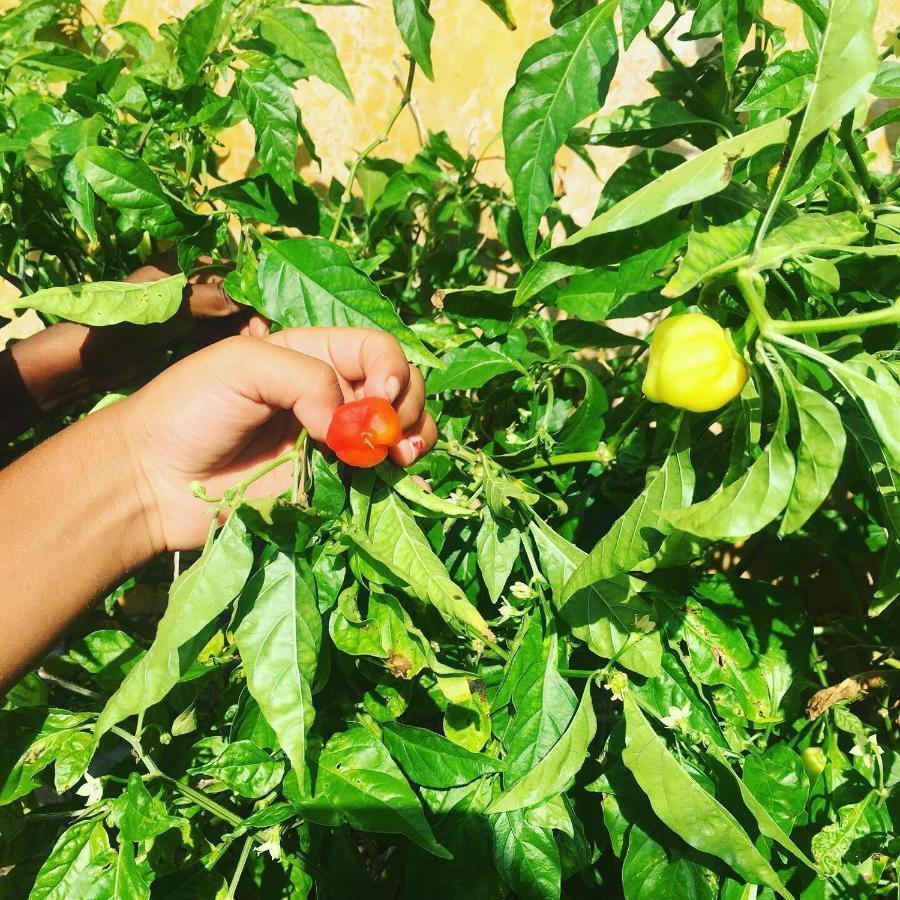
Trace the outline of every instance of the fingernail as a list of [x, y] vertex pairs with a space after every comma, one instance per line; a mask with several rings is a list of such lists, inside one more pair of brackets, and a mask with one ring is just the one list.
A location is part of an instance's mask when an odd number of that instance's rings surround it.
[[408, 459], [412, 462], [419, 458], [424, 452], [425, 448], [424, 440], [420, 437], [416, 436], [404, 439], [396, 446], [404, 459]]
[[387, 394], [387, 399], [392, 402], [396, 399], [399, 394], [401, 385], [398, 377], [392, 375], [387, 378], [385, 382], [385, 390]]

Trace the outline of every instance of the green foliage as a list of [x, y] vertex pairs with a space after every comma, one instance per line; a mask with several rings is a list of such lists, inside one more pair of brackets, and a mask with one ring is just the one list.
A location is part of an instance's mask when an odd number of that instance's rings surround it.
[[[428, 0], [393, 0], [395, 22], [411, 58], [408, 84], [385, 131], [349, 165], [347, 183], [306, 184], [296, 163], [317, 155], [294, 98], [296, 82], [315, 77], [350, 99], [353, 91], [314, 7], [353, 5], [347, 0], [281, 6], [209, 1], [152, 35], [108, 2], [99, 25], [66, 1], [24, 0], [0, 15], [0, 275], [22, 294], [9, 306], [92, 325], [162, 323], [177, 313], [186, 276], [124, 285], [125, 275], [169, 247], [187, 274], [206, 256], [235, 301], [263, 312], [277, 327], [361, 325], [391, 332], [423, 371], [441, 442], [407, 474], [390, 464], [351, 474], [306, 444], [295, 451], [304, 490], [256, 501], [230, 491], [210, 509], [232, 513], [199, 554], [138, 572], [2, 699], [0, 711], [0, 896], [40, 898], [393, 897], [477, 898], [862, 898], [896, 895], [900, 836], [896, 679], [900, 582], [900, 405], [897, 304], [900, 182], [868, 152], [864, 134], [895, 124], [895, 109], [865, 110], [867, 92], [895, 101], [898, 61], [872, 28], [875, 3], [798, 1], [808, 46], [792, 49], [755, 1], [554, 0], [547, 35], [527, 51], [506, 100], [502, 135], [512, 192], [480, 180], [479, 159], [432, 132], [411, 161], [376, 156], [410, 102], [418, 69], [431, 79], [436, 9]], [[647, 335], [663, 315], [700, 310], [727, 328], [753, 374], [739, 399], [711, 414], [675, 413], [640, 396]], [[626, 150], [589, 222], [573, 223], [555, 197], [555, 156], [565, 145], [585, 155], [597, 144]], [[645, 102], [613, 109], [605, 101], [619, 59], [643, 33], [665, 58]], [[254, 130], [258, 170], [224, 184], [216, 151], [222, 131], [246, 120]], [[164, 614], [142, 613], [136, 598], [160, 584], [169, 592]], [[88, 406], [12, 443], [12, 459]], [[698, 42], [688, 67], [668, 39], [675, 25], [682, 42]], [[485, 7], [514, 27], [506, 0], [485, 0]], [[825, 766], [808, 775], [804, 750]]]

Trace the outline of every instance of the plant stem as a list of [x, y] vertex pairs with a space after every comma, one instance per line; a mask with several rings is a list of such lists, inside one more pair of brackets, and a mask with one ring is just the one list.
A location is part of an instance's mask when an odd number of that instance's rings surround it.
[[739, 290], [743, 298], [763, 335], [767, 333], [768, 327], [772, 320], [765, 306], [765, 285], [761, 275], [756, 270], [742, 268], [737, 271], [735, 279]]
[[101, 694], [76, 683], [52, 674], [42, 667], [37, 669], [37, 674], [41, 679], [55, 684], [73, 693], [92, 699], [100, 698]]
[[435, 444], [435, 449], [442, 451], [453, 457], [474, 465], [478, 462], [478, 458], [476, 454], [463, 448], [459, 443], [454, 441], [449, 442], [439, 441]]
[[844, 116], [839, 127], [838, 135], [849, 157], [855, 171], [871, 203], [877, 203], [881, 202], [880, 190], [872, 183], [871, 175], [866, 165], [853, 134], [853, 124], [854, 110]]
[[595, 674], [595, 670], [569, 669], [561, 669], [558, 670], [560, 675], [564, 677], [577, 678], [590, 678]]
[[237, 888], [245, 866], [253, 843], [253, 839], [252, 835], [248, 835], [244, 842], [238, 862], [233, 876], [228, 888], [226, 900], [234, 900]]
[[845, 331], [865, 328], [888, 324], [900, 324], [900, 298], [891, 306], [884, 309], [838, 317], [832, 317], [809, 321], [791, 321], [770, 319], [768, 323], [768, 330], [783, 334], [810, 333], [833, 331]]
[[610, 460], [609, 452], [605, 450], [589, 451], [552, 455], [528, 465], [511, 470], [516, 473], [533, 471], [562, 466], [584, 463], [604, 463]]
[[347, 184], [342, 195], [330, 236], [331, 241], [336, 240], [347, 207], [352, 199], [352, 189], [356, 179], [358, 168], [373, 151], [388, 141], [392, 129], [404, 110], [411, 102], [413, 85], [416, 68], [416, 62], [410, 57], [409, 64], [409, 70], [405, 88], [399, 105], [384, 128], [360, 154], [354, 159], [349, 170]]
[[243, 826], [243, 817], [229, 810], [199, 791], [178, 781], [162, 772], [144, 750], [139, 740], [133, 735], [117, 726], [111, 726], [110, 731], [128, 743], [151, 776], [165, 781], [177, 791], [211, 814], [235, 827]]

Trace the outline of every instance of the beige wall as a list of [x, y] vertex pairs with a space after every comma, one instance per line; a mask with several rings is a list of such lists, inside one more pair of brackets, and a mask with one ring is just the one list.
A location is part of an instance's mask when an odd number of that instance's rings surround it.
[[[511, 33], [480, 0], [432, 0], [432, 11], [437, 25], [433, 44], [435, 84], [419, 74], [414, 92], [416, 110], [425, 129], [446, 129], [457, 146], [478, 153], [488, 150], [481, 174], [497, 182], [504, 179], [499, 135], [504, 97], [513, 81], [518, 60], [532, 43], [549, 33], [550, 0], [511, 0], [518, 28]], [[315, 80], [301, 84], [297, 90], [303, 114], [323, 161], [322, 171], [310, 166], [304, 173], [306, 178], [326, 181], [346, 175], [345, 163], [379, 132], [397, 104], [401, 91], [398, 79], [404, 75], [403, 46], [392, 20], [391, 0], [368, 0], [366, 7], [308, 7], [335, 42], [357, 101], [353, 105], [332, 88]], [[653, 93], [645, 77], [659, 66], [659, 54], [649, 42], [638, 38], [621, 61], [607, 101], [608, 108], [644, 99]], [[567, 193], [562, 206], [580, 221], [585, 221], [595, 208], [601, 185], [580, 160], [563, 150], [559, 162], [560, 187]], [[181, 15], [194, 4], [191, 0], [169, 0], [161, 5], [143, 0], [127, 0], [122, 17], [136, 19], [151, 27], [166, 15]], [[243, 174], [252, 159], [253, 135], [246, 123], [225, 136], [230, 155], [223, 170], [232, 178]], [[804, 46], [801, 9], [785, 0], [769, 0], [766, 6], [769, 19], [787, 28], [788, 40], [793, 46]], [[415, 123], [409, 114], [399, 120], [391, 139], [378, 153], [404, 159], [414, 154], [419, 145]], [[598, 148], [592, 151], [601, 175], [608, 175], [621, 161], [626, 151]], [[882, 0], [878, 23], [879, 35], [900, 20], [900, 0]], [[88, 0], [99, 9], [103, 0]]]

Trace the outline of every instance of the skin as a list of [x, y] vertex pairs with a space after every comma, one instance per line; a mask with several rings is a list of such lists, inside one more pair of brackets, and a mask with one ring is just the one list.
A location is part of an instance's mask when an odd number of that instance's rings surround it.
[[[0, 544], [0, 568], [5, 574], [0, 606], [0, 690], [9, 685], [54, 645], [66, 628], [95, 601], [138, 568], [162, 552], [202, 547], [212, 515], [210, 506], [191, 495], [189, 484], [200, 480], [214, 497], [291, 448], [302, 426], [316, 442], [324, 440], [333, 412], [344, 402], [362, 396], [381, 396], [394, 404], [404, 429], [405, 439], [390, 451], [393, 461], [407, 466], [432, 447], [438, 435], [433, 421], [424, 411], [424, 381], [392, 336], [368, 329], [298, 329], [254, 337], [249, 327], [244, 334], [226, 338], [182, 359], [128, 398], [79, 421], [35, 448], [0, 473], [0, 515], [14, 523]], [[261, 496], [283, 493], [290, 485], [291, 467], [285, 464], [254, 484], [249, 494]]]
[[[59, 323], [14, 344], [0, 352], [0, 390], [4, 399], [0, 414], [0, 441], [10, 441], [38, 422], [43, 415], [89, 394], [120, 387], [163, 360], [162, 351], [185, 341], [203, 344], [236, 333], [265, 336], [269, 330], [267, 321], [257, 314], [249, 315], [225, 295], [221, 275], [207, 272], [191, 276], [180, 312], [166, 323], [154, 326], [136, 326], [128, 324], [99, 328], [69, 322]], [[175, 254], [169, 252], [132, 273], [126, 280], [130, 282], [152, 281], [178, 273]]]

